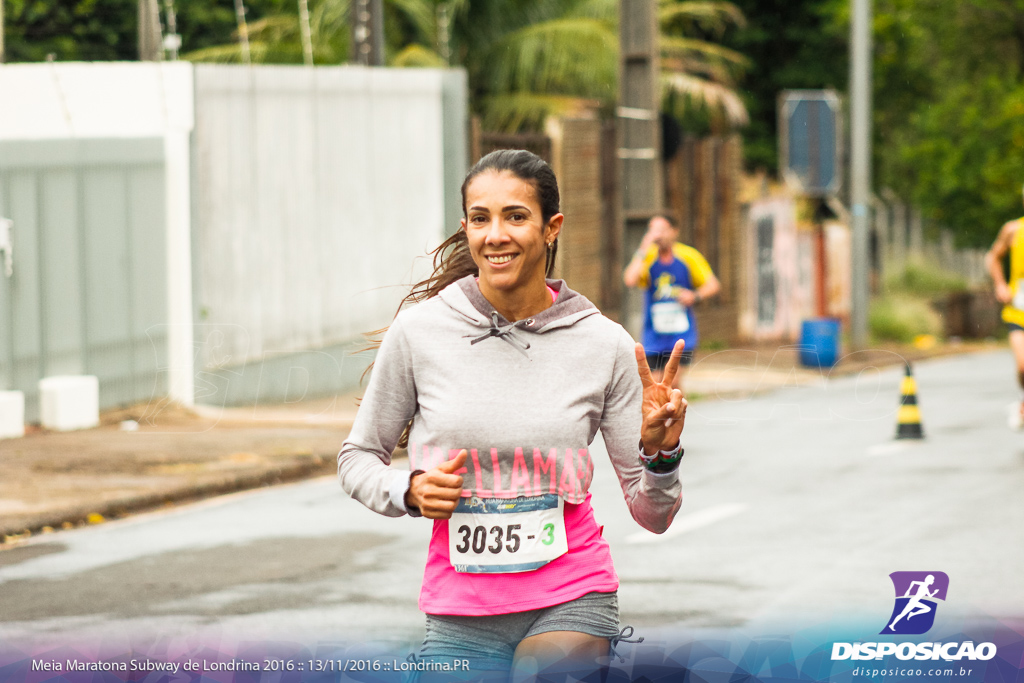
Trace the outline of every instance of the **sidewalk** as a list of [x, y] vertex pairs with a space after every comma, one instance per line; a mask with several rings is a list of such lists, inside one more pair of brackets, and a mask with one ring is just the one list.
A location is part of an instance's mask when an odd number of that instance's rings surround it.
[[[283, 405], [234, 408], [199, 406], [189, 410], [168, 402], [105, 413], [100, 428], [61, 434], [32, 428], [23, 439], [0, 440], [0, 547], [35, 534], [103, 521], [140, 511], [240, 490], [335, 473], [336, 455], [354, 420], [361, 391], [331, 398]], [[892, 366], [936, 356], [992, 349], [996, 344], [943, 345], [927, 351], [901, 347], [879, 348], [848, 356], [830, 371], [801, 368], [795, 348], [765, 345], [714, 352], [699, 351], [684, 385], [691, 402], [750, 396], [784, 387], [820, 382], [823, 377], [853, 374], [872, 366]]]
[[336, 472], [336, 455], [355, 418], [357, 393], [327, 399], [269, 407], [225, 408], [199, 406], [189, 410], [167, 402], [104, 413], [99, 428], [60, 433], [30, 428], [24, 438], [0, 440], [0, 462], [4, 475], [0, 480], [0, 541], [12, 542], [25, 535], [117, 518], [138, 511], [250, 488]]
[[833, 368], [808, 368], [801, 365], [798, 346], [794, 344], [751, 344], [741, 348], [734, 348], [717, 351], [698, 351], [687, 374], [684, 387], [689, 400], [731, 399], [754, 396], [789, 386], [799, 386], [821, 382], [826, 379], [855, 374], [873, 368], [900, 366], [929, 358], [988, 350], [1001, 347], [997, 342], [961, 342], [954, 344], [940, 344], [928, 349], [919, 349], [909, 345], [886, 345], [843, 355]]

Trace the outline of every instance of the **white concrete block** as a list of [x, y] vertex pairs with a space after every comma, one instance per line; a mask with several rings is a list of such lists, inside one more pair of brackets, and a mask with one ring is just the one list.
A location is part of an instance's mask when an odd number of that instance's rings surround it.
[[99, 422], [98, 395], [98, 379], [94, 376], [55, 376], [45, 378], [39, 381], [40, 402], [40, 420], [44, 428], [60, 431], [67, 431], [97, 426]]
[[24, 423], [24, 405], [25, 401], [23, 392], [17, 391], [0, 391], [0, 439], [21, 437], [25, 434]]

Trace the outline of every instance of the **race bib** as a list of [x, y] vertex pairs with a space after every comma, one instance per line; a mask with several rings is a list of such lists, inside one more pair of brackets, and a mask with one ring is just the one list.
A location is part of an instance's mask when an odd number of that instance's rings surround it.
[[1013, 298], [1011, 302], [1012, 307], [1020, 310], [1024, 310], [1024, 279], [1017, 279], [1016, 286]]
[[546, 494], [538, 496], [507, 498], [462, 497], [449, 522], [449, 542], [450, 562], [458, 573], [515, 573], [535, 570], [562, 555], [568, 551], [562, 500], [557, 494]]
[[681, 334], [687, 332], [690, 326], [686, 307], [676, 301], [655, 302], [651, 307], [652, 327], [657, 334]]

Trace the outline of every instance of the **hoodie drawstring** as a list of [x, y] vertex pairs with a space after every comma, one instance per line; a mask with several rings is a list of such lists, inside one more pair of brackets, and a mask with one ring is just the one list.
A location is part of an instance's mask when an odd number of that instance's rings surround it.
[[[513, 333], [518, 323], [513, 323], [504, 327], [498, 326], [498, 312], [491, 311], [491, 327], [482, 335], [473, 339], [470, 343], [473, 345], [492, 337], [497, 337], [504, 340], [529, 359], [526, 350], [530, 348], [530, 344]], [[466, 338], [474, 336], [472, 335], [465, 335]]]

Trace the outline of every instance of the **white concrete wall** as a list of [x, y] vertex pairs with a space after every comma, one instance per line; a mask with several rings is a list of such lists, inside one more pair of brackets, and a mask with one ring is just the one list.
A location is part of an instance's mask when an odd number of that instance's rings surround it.
[[166, 248], [168, 307], [169, 396], [190, 405], [194, 393], [191, 250], [189, 141], [193, 125], [193, 65], [180, 63], [60, 63], [0, 65], [0, 140], [31, 140], [163, 137], [165, 142]]
[[[0, 66], [0, 140], [151, 138], [165, 139], [169, 380], [171, 397], [192, 404], [203, 371], [234, 368], [290, 353], [340, 347], [388, 324], [409, 284], [429, 274], [430, 262], [424, 257], [445, 235], [445, 173], [450, 184], [462, 178], [464, 159], [445, 159], [445, 136], [452, 151], [465, 122], [444, 113], [465, 91], [451, 86], [454, 72], [419, 69], [397, 70], [350, 67], [251, 67], [163, 63], [50, 63]], [[244, 401], [248, 388], [235, 393]]]
[[351, 67], [260, 67], [200, 65], [196, 67], [196, 123], [194, 144], [196, 296], [200, 367], [217, 368], [249, 362], [274, 354], [301, 351], [349, 341], [388, 324], [409, 284], [429, 271], [427, 259], [416, 259], [443, 240], [444, 190], [442, 71], [392, 70]]

